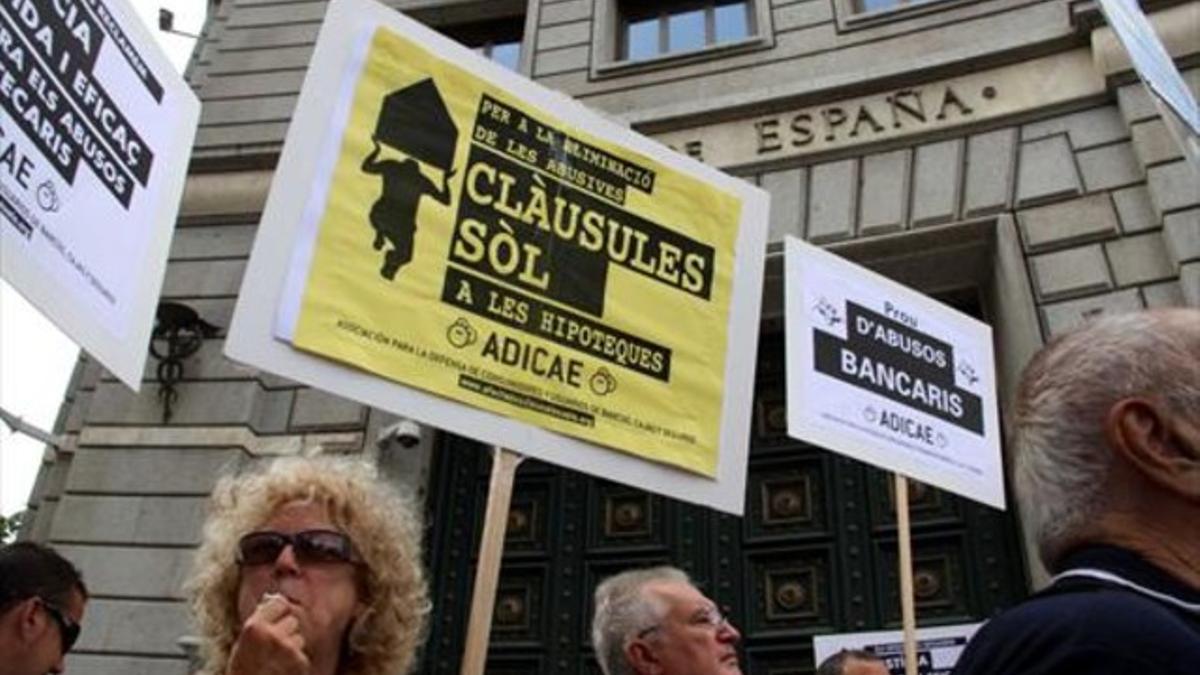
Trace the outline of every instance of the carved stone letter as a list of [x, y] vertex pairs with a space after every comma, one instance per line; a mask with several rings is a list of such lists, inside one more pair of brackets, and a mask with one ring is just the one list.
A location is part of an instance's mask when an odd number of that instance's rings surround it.
[[799, 113], [793, 119], [791, 125], [792, 131], [796, 134], [792, 141], [792, 145], [796, 147], [801, 147], [807, 145], [812, 142], [814, 138], [814, 134], [811, 127], [812, 117], [810, 113]]
[[844, 110], [839, 107], [829, 107], [821, 110], [821, 114], [826, 125], [827, 131], [825, 138], [826, 141], [834, 141], [836, 138], [836, 128], [847, 121], [847, 117]]
[[[926, 114], [924, 110], [923, 101], [919, 91], [911, 90], [900, 90], [887, 98], [891, 108], [893, 127], [899, 129], [902, 125], [899, 113], [904, 113], [921, 122], [926, 122]], [[910, 103], [905, 99], [911, 99], [915, 106]]]
[[860, 128], [864, 123], [869, 125], [871, 133], [878, 133], [884, 130], [884, 126], [877, 121], [871, 113], [867, 105], [863, 104], [859, 108], [853, 127], [849, 135], [852, 137], [858, 136]]
[[758, 138], [757, 154], [764, 154], [770, 152], [774, 152], [782, 149], [782, 143], [778, 131], [779, 119], [768, 119], [759, 121], [754, 123]]
[[946, 118], [947, 108], [952, 105], [958, 108], [960, 116], [966, 117], [973, 113], [973, 109], [966, 105], [955, 93], [951, 87], [947, 86], [945, 90], [942, 103], [935, 119], [942, 120]]

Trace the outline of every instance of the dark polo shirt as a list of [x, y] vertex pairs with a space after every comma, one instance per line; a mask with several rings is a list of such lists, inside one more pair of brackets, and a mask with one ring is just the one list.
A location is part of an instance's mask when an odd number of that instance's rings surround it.
[[960, 658], [952, 675], [1200, 675], [1200, 589], [1190, 588], [1127, 550], [1097, 545], [1077, 551], [1064, 561], [1063, 571], [1048, 588], [989, 621], [976, 633]]

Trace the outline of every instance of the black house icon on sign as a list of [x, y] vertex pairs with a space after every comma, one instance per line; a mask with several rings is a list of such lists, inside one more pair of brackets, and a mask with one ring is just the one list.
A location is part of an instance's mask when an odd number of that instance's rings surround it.
[[384, 98], [376, 125], [375, 136], [379, 142], [386, 144], [415, 158], [445, 171], [452, 165], [459, 134], [443, 99], [431, 77], [407, 87], [394, 91]]

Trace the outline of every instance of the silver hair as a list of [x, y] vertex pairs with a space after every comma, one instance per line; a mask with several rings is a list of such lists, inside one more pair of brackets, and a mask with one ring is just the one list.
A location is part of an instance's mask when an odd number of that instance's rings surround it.
[[597, 587], [595, 594], [595, 611], [592, 624], [592, 639], [598, 661], [605, 675], [633, 675], [633, 671], [625, 656], [625, 648], [638, 632], [652, 626], [664, 616], [666, 609], [661, 602], [643, 592], [646, 586], [658, 583], [691, 583], [687, 574], [681, 570], [667, 565], [650, 568], [626, 571], [606, 579]]
[[1064, 554], [1086, 536], [1086, 526], [1104, 513], [1108, 505], [1105, 486], [1113, 458], [1105, 438], [1105, 421], [1112, 406], [1122, 399], [1141, 396], [1160, 401], [1171, 414], [1194, 418], [1200, 410], [1200, 310], [1172, 309], [1104, 316], [1052, 341], [1027, 365], [1021, 377], [1013, 421], [1015, 487], [1024, 516], [1032, 526], [1042, 562], [1052, 570]]
[[843, 675], [847, 665], [856, 661], [868, 663], [877, 663], [886, 665], [885, 661], [873, 652], [855, 649], [843, 649], [828, 657], [818, 666], [815, 675]]

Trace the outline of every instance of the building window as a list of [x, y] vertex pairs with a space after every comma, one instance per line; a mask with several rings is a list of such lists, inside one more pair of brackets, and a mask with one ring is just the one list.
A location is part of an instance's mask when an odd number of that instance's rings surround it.
[[618, 59], [624, 61], [638, 61], [666, 55], [700, 50], [716, 45], [744, 40], [755, 34], [754, 17], [750, 0], [693, 0], [655, 3], [624, 1], [620, 2], [621, 36]]
[[947, 0], [843, 0], [849, 7], [851, 14], [868, 14], [883, 13], [888, 14], [892, 13], [903, 14], [918, 6], [936, 4], [947, 4]]
[[519, 71], [525, 20], [523, 16], [514, 16], [500, 19], [439, 27], [442, 33], [472, 49], [481, 55], [514, 71]]
[[[976, 0], [836, 0], [835, 8], [837, 13], [839, 29], [845, 31], [874, 28], [890, 23], [907, 21], [957, 8], [966, 8], [983, 4]], [[963, 11], [976, 15], [985, 10], [965, 9]]]
[[929, 2], [932, 0], [854, 0], [854, 4], [857, 11], [862, 12], [870, 12]]

